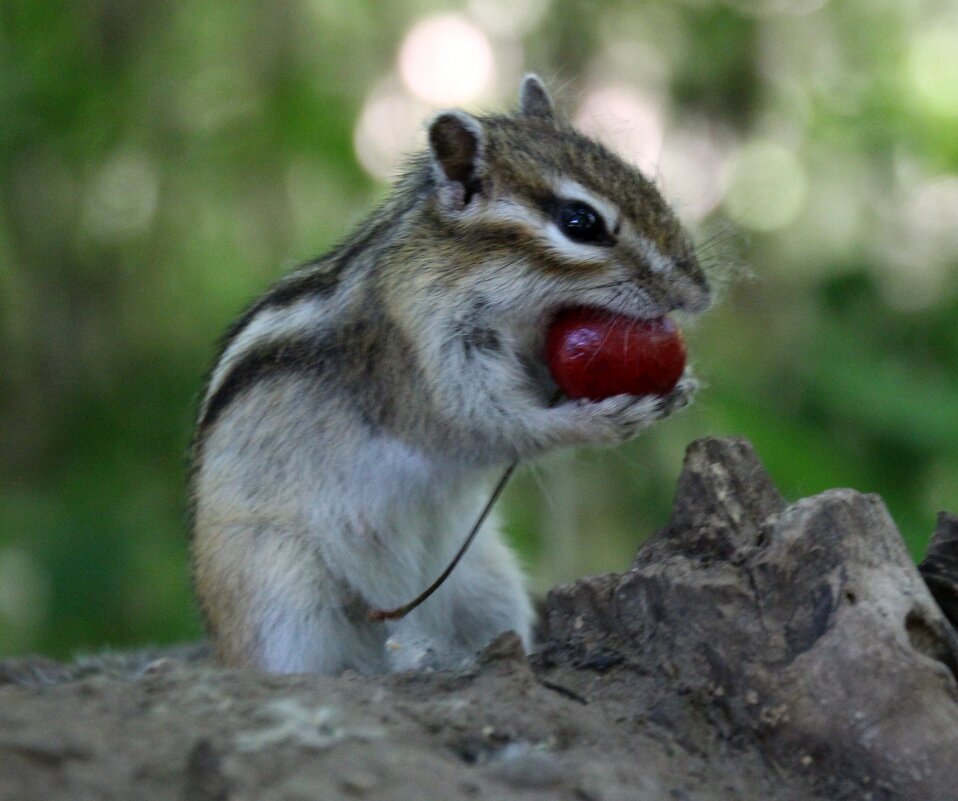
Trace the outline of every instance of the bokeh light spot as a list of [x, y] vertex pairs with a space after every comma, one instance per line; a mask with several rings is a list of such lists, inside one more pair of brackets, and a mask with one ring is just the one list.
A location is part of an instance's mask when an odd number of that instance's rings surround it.
[[952, 20], [915, 35], [910, 44], [908, 59], [908, 72], [912, 86], [925, 107], [932, 112], [948, 116], [958, 116], [958, 21]]
[[22, 629], [31, 629], [37, 626], [46, 613], [50, 591], [48, 578], [34, 558], [24, 549], [17, 545], [9, 545], [0, 549], [0, 615], [4, 621]]
[[398, 86], [391, 82], [387, 82], [373, 91], [367, 100], [358, 119], [354, 134], [354, 148], [360, 163], [367, 173], [380, 180], [386, 180], [394, 177], [402, 158], [420, 147], [424, 144], [423, 120], [428, 114], [427, 107], [413, 99]]
[[827, 4], [829, 0], [730, 0], [728, 4], [738, 11], [760, 17], [783, 16], [794, 16], [807, 15], [818, 11]]
[[414, 96], [431, 105], [459, 105], [476, 101], [489, 91], [494, 77], [494, 58], [491, 45], [483, 31], [459, 15], [441, 15], [426, 18], [415, 25], [406, 36], [401, 46], [399, 56], [399, 71], [404, 84]]
[[178, 99], [179, 122], [187, 129], [198, 134], [213, 135], [232, 125], [253, 117], [261, 108], [262, 100], [249, 77], [239, 70], [218, 66], [200, 70], [183, 83]]
[[469, 0], [468, 9], [470, 13], [484, 29], [496, 36], [507, 38], [515, 38], [520, 37], [535, 29], [544, 17], [550, 6], [552, 0]]
[[622, 157], [634, 163], [649, 174], [656, 171], [664, 140], [664, 122], [660, 105], [655, 99], [623, 86], [608, 86], [593, 90], [586, 95], [575, 116], [575, 123], [582, 131], [607, 145]]
[[770, 231], [783, 228], [794, 220], [803, 209], [807, 194], [807, 178], [805, 169], [793, 153], [780, 144], [768, 141], [755, 141], [744, 146], [731, 161], [724, 204], [729, 216], [745, 227], [759, 231]]
[[157, 206], [159, 194], [159, 172], [153, 160], [143, 153], [132, 151], [125, 151], [116, 154], [97, 170], [88, 184], [84, 201], [84, 227], [91, 236], [105, 241], [123, 239], [146, 231], [152, 222]]
[[882, 288], [889, 305], [899, 310], [914, 311], [932, 307], [947, 295], [949, 281], [953, 280], [953, 266], [958, 257], [958, 175], [943, 175], [929, 178], [903, 188], [888, 199], [882, 215], [885, 222], [877, 236], [880, 254], [885, 260], [884, 269], [880, 276]]
[[690, 222], [700, 222], [718, 206], [722, 198], [722, 179], [730, 147], [728, 138], [705, 124], [678, 129], [670, 134], [663, 146], [659, 172], [659, 184], [669, 201], [675, 204], [683, 219]]

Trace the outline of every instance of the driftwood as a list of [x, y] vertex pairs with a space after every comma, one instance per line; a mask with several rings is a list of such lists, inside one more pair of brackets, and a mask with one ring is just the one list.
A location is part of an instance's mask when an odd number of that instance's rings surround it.
[[689, 448], [670, 524], [644, 544], [627, 572], [590, 578], [553, 590], [543, 604], [540, 649], [526, 659], [513, 635], [503, 635], [471, 669], [456, 673], [414, 673], [383, 677], [282, 677], [213, 669], [196, 653], [184, 651], [159, 660], [126, 656], [73, 666], [26, 659], [0, 663], [0, 799], [170, 799], [200, 801], [235, 799], [617, 799], [908, 800], [958, 798], [958, 639], [930, 592], [953, 618], [958, 609], [958, 519], [942, 514], [934, 544], [919, 573], [879, 498], [839, 489], [786, 506], [747, 443], [740, 440], [702, 440]]

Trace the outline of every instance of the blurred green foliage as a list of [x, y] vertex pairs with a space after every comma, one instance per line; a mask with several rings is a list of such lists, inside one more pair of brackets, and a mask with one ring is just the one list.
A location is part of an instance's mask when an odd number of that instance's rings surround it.
[[[610, 84], [654, 99], [664, 131], [661, 186], [688, 192], [703, 255], [723, 288], [721, 304], [688, 331], [691, 353], [708, 386], [693, 409], [619, 450], [557, 454], [516, 478], [503, 506], [508, 528], [531, 564], [537, 588], [587, 572], [624, 568], [639, 539], [664, 523], [686, 442], [708, 433], [749, 436], [778, 484], [791, 499], [841, 485], [882, 494], [916, 555], [922, 552], [938, 508], [958, 508], [958, 52], [958, 8], [953, 0], [766, 0], [655, 2], [560, 0], [376, 3], [371, 0], [303, 0], [151, 3], [144, 0], [9, 1], [0, 7], [0, 575], [0, 656], [34, 649], [61, 656], [78, 649], [197, 637], [200, 627], [189, 596], [184, 508], [185, 456], [197, 394], [220, 333], [242, 306], [285, 269], [325, 249], [360, 219], [385, 187], [362, 170], [356, 156], [357, 122], [377, 88], [404, 93], [396, 58], [409, 29], [429, 15], [452, 11], [484, 34], [495, 58], [496, 79], [479, 104], [506, 106], [524, 69], [544, 74], [571, 112], [595, 88]], [[714, 188], [712, 205], [693, 195]]]

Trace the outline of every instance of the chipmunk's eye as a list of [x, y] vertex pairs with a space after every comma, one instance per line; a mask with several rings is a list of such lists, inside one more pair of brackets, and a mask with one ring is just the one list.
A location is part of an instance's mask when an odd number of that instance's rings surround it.
[[575, 242], [612, 245], [613, 241], [606, 229], [605, 224], [600, 214], [593, 208], [585, 202], [574, 200], [565, 200], [558, 203], [556, 207], [555, 220], [558, 227], [566, 237]]

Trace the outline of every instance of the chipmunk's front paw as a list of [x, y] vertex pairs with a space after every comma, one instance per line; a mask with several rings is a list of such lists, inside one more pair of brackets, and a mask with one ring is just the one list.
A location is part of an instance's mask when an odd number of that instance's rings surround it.
[[667, 417], [674, 412], [684, 408], [690, 404], [699, 387], [699, 382], [691, 376], [684, 376], [669, 394], [658, 399], [660, 405], [659, 418]]
[[599, 401], [579, 400], [569, 401], [570, 411], [576, 418], [576, 429], [581, 441], [598, 444], [613, 444], [630, 439], [642, 429], [656, 420], [662, 415], [660, 408], [662, 399], [652, 396], [638, 396], [624, 394], [612, 396]]
[[637, 435], [642, 429], [684, 407], [690, 403], [698, 385], [695, 379], [688, 377], [682, 379], [670, 393], [664, 396], [650, 395], [637, 396], [625, 394], [617, 395], [597, 401], [583, 400], [565, 401], [566, 411], [576, 419], [576, 427], [581, 441], [599, 444], [612, 444], [625, 441]]

